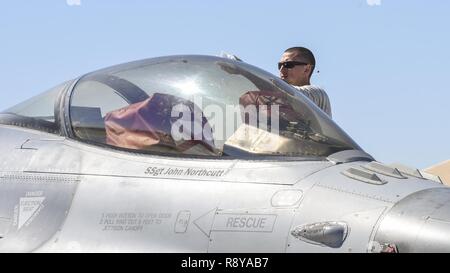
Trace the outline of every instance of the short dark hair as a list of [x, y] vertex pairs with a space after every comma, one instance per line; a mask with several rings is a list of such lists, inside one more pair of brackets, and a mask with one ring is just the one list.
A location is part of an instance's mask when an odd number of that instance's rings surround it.
[[292, 47], [285, 50], [285, 53], [296, 53], [300, 56], [304, 58], [308, 63], [312, 65], [312, 68], [309, 76], [310, 78], [314, 70], [316, 63], [315, 58], [312, 52], [308, 49], [304, 47]]

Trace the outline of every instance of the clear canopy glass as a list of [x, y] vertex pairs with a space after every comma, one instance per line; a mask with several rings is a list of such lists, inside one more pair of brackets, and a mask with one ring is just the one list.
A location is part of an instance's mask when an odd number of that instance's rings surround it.
[[78, 82], [73, 92], [70, 107], [72, 126], [77, 137], [81, 139], [127, 149], [149, 152], [218, 156], [227, 155], [245, 155], [326, 156], [343, 150], [360, 149], [360, 147], [311, 101], [274, 75], [243, 62], [208, 56], [172, 56], [134, 62], [105, 69], [87, 75]]
[[[81, 77], [72, 90], [68, 111], [72, 130], [76, 138], [86, 142], [146, 153], [211, 156], [265, 156], [324, 157], [343, 150], [362, 150], [359, 146], [318, 107], [300, 92], [274, 75], [243, 62], [211, 56], [171, 56], [132, 62], [100, 70]], [[65, 83], [45, 93], [7, 110], [0, 115], [0, 123], [59, 133], [59, 110], [58, 97], [69, 83]]]
[[60, 125], [58, 121], [59, 105], [59, 98], [62, 93], [67, 87], [70, 82], [66, 82], [51, 89], [14, 106], [0, 113], [0, 124], [14, 125], [47, 132], [49, 133], [60, 134]]

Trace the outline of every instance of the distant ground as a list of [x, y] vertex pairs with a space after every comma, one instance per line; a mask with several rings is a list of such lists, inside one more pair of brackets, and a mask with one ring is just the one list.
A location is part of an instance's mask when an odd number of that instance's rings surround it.
[[449, 185], [450, 187], [450, 160], [446, 160], [448, 161], [443, 162], [431, 167], [424, 169], [425, 172], [439, 176], [443, 180], [444, 184]]

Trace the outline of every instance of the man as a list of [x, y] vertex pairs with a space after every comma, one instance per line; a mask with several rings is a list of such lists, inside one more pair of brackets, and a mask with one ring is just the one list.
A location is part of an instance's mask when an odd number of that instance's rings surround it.
[[284, 52], [278, 65], [281, 79], [290, 84], [310, 99], [320, 108], [331, 117], [332, 117], [330, 101], [326, 92], [322, 89], [316, 86], [310, 85], [310, 79], [315, 67], [315, 59], [313, 54], [309, 49], [302, 47], [293, 47], [288, 49]]

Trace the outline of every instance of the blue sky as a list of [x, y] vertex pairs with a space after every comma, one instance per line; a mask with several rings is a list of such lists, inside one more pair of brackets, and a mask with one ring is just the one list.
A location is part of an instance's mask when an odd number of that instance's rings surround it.
[[3, 2], [0, 12], [0, 81], [2, 85], [0, 93], [0, 110], [5, 109], [64, 81], [103, 67], [138, 59], [175, 54], [198, 54], [217, 55], [222, 51], [234, 53], [245, 61], [277, 75], [276, 64], [285, 49], [292, 46], [306, 46], [316, 54], [318, 72], [313, 75], [312, 83], [324, 87], [331, 100], [334, 120], [366, 151], [382, 162], [391, 163], [397, 162], [414, 167], [422, 168], [450, 159], [450, 145], [447, 140], [449, 136], [450, 94], [448, 86], [450, 57], [450, 38], [448, 34], [450, 1], [388, 0], [332, 0], [223, 1], [189, 0], [184, 1], [106, 0], [80, 0], [80, 5], [68, 5], [77, 0], [58, 0], [36, 1], [15, 0]]

